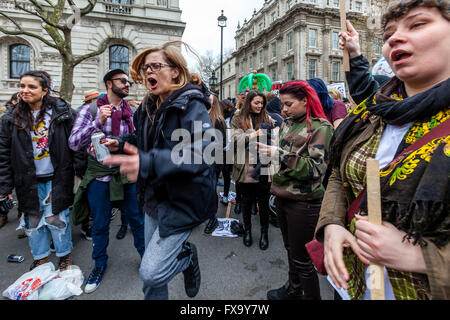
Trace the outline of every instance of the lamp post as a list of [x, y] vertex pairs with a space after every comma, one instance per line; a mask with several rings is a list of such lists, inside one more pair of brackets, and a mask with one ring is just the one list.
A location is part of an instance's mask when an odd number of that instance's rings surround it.
[[[215, 73], [216, 72], [212, 71], [212, 74], [209, 80], [209, 83], [211, 91], [212, 92], [214, 93], [215, 89], [214, 91], [216, 84], [217, 86], [217, 76], [216, 78]], [[213, 88], [214, 86], [214, 90]]]
[[222, 100], [222, 95], [223, 89], [222, 91], [223, 73], [223, 28], [227, 26], [226, 25], [227, 17], [223, 15], [224, 11], [222, 9], [221, 14], [218, 18], [218, 25], [221, 29], [221, 51], [220, 70], [220, 100]]

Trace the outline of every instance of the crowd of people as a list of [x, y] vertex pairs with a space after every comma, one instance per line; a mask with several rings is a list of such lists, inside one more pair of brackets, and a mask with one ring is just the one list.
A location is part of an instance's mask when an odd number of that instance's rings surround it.
[[[235, 201], [234, 212], [242, 217], [244, 247], [253, 245], [252, 220], [259, 216], [259, 250], [267, 250], [269, 246], [269, 225], [279, 228], [286, 252], [288, 271], [286, 284], [267, 292], [268, 300], [321, 300], [317, 269], [306, 247], [314, 238], [324, 245], [323, 263], [336, 291], [335, 298], [370, 299], [370, 263], [384, 266], [386, 299], [450, 299], [449, 195], [450, 143], [449, 137], [450, 97], [450, 35], [450, 8], [448, 0], [407, 0], [392, 3], [383, 16], [383, 55], [396, 76], [371, 76], [367, 59], [361, 54], [358, 33], [347, 20], [347, 32], [340, 32], [340, 47], [350, 54], [350, 70], [346, 75], [350, 96], [347, 100], [338, 90], [329, 90], [321, 78], [289, 81], [276, 93], [249, 88], [238, 93], [236, 105], [230, 99], [220, 100], [195, 73], [190, 72], [178, 46], [187, 44], [177, 41], [149, 47], [135, 57], [129, 70], [113, 69], [104, 74], [105, 94], [95, 90], [86, 91], [82, 106], [76, 110], [54, 92], [50, 75], [44, 71], [30, 71], [21, 75], [19, 93], [13, 95], [3, 110], [0, 132], [0, 228], [8, 222], [6, 204], [15, 190], [20, 216], [19, 229], [26, 231], [33, 260], [30, 270], [47, 262], [52, 250], [59, 258], [59, 270], [66, 270], [72, 263], [72, 225], [80, 225], [83, 236], [92, 241], [93, 268], [86, 282], [83, 292], [92, 293], [98, 288], [107, 270], [110, 218], [120, 209], [121, 227], [116, 237], [122, 240], [129, 226], [141, 261], [139, 272], [146, 300], [168, 300], [168, 283], [178, 274], [183, 272], [186, 295], [194, 298], [200, 290], [201, 278], [197, 247], [189, 238], [195, 227], [205, 223], [204, 234], [211, 234], [218, 225], [218, 205]], [[378, 159], [380, 171], [382, 226], [368, 222], [366, 159]], [[126, 100], [133, 83], [144, 85], [148, 92], [141, 103]], [[99, 134], [110, 155], [100, 157], [92, 137]], [[189, 138], [182, 148], [172, 138], [180, 129]], [[204, 154], [214, 146], [214, 163], [208, 162]], [[216, 191], [221, 176], [223, 180], [223, 194]], [[235, 185], [235, 200], [231, 197], [233, 181]], [[181, 161], [174, 161], [174, 155], [180, 155]], [[213, 129], [212, 139], [205, 139]]]

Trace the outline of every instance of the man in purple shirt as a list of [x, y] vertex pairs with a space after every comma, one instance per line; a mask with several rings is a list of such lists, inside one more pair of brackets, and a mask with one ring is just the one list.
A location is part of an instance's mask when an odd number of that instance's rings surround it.
[[95, 153], [91, 147], [91, 136], [95, 133], [103, 132], [106, 137], [115, 137], [133, 133], [134, 129], [132, 109], [124, 98], [128, 95], [129, 89], [132, 84], [123, 70], [115, 69], [109, 71], [103, 78], [108, 93], [96, 101], [82, 107], [78, 114], [69, 139], [69, 146], [73, 151], [85, 150], [89, 155], [87, 171], [78, 191], [81, 194], [86, 193], [87, 197], [75, 195], [74, 212], [81, 207], [80, 202], [87, 198], [93, 221], [92, 230], [93, 250], [92, 257], [95, 262], [95, 266], [86, 282], [85, 293], [90, 293], [96, 290], [102, 279], [107, 265], [107, 248], [109, 240], [109, 227], [113, 203], [118, 206], [125, 215], [130, 225], [134, 240], [134, 245], [142, 258], [145, 250], [144, 237], [144, 220], [138, 205], [136, 194], [136, 184], [128, 182], [125, 176], [121, 175], [118, 167], [108, 167], [97, 161]]

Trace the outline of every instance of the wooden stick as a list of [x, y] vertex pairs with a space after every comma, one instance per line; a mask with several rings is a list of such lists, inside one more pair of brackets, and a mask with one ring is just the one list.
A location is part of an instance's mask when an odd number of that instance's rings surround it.
[[[369, 222], [376, 225], [382, 225], [381, 206], [380, 180], [379, 178], [379, 161], [374, 159], [367, 159], [367, 185], [368, 207], [368, 216]], [[384, 267], [376, 264], [370, 264], [370, 280], [371, 300], [385, 300], [384, 277]]]
[[227, 211], [226, 209], [226, 214], [225, 218], [229, 218], [231, 207], [231, 202], [228, 202]]
[[[340, 0], [340, 18], [341, 32], [347, 32], [346, 17], [346, 1], [344, 0]], [[345, 73], [350, 71], [349, 54], [347, 48], [344, 48], [343, 57], [344, 69]]]

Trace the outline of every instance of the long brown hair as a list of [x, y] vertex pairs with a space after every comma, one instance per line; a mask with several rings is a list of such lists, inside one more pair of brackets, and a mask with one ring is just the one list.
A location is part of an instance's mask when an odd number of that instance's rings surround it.
[[43, 90], [48, 89], [47, 93], [43, 96], [41, 109], [35, 121], [33, 119], [30, 106], [25, 102], [21, 98], [13, 111], [15, 125], [22, 129], [28, 128], [32, 129], [34, 124], [39, 122], [45, 117], [45, 113], [56, 103], [56, 98], [50, 96], [50, 81], [44, 73], [40, 71], [30, 71], [25, 73], [20, 76], [20, 80], [25, 77], [31, 77], [38, 81]]
[[209, 110], [209, 114], [213, 127], [216, 128], [216, 122], [219, 121], [225, 130], [226, 126], [225, 120], [223, 115], [221, 103], [220, 103], [218, 98], [215, 94], [211, 94], [213, 98], [212, 101], [211, 109]]
[[144, 73], [141, 70], [147, 55], [156, 52], [162, 52], [168, 63], [178, 69], [179, 75], [175, 80], [175, 84], [171, 85], [170, 91], [172, 92], [183, 87], [188, 83], [190, 83], [201, 86], [202, 82], [201, 77], [195, 73], [191, 73], [188, 68], [187, 63], [177, 46], [182, 44], [193, 53], [194, 51], [187, 44], [182, 41], [171, 41], [159, 46], [151, 46], [145, 49], [135, 57], [130, 68], [130, 74], [134, 81], [139, 84], [144, 84], [149, 92], [149, 97], [153, 100], [157, 97], [157, 107], [161, 104], [160, 98], [154, 95], [151, 90]]
[[241, 125], [243, 130], [246, 131], [251, 128], [252, 115], [251, 108], [251, 103], [254, 98], [259, 96], [263, 98], [263, 107], [260, 113], [252, 116], [255, 121], [253, 124], [253, 129], [258, 130], [263, 122], [270, 123], [270, 117], [266, 109], [267, 102], [266, 97], [263, 93], [258, 91], [254, 90], [248, 93], [245, 101], [243, 106], [240, 110]]

